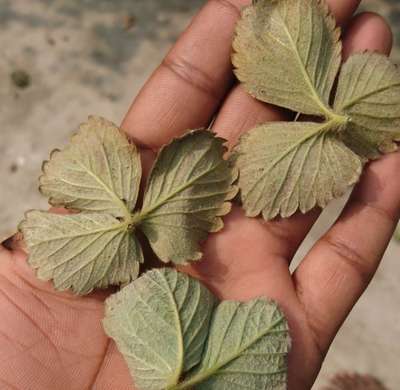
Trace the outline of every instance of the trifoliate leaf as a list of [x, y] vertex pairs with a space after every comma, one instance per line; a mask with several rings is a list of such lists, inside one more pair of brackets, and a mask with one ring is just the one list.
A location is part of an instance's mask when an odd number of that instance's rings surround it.
[[56, 150], [51, 155], [50, 161], [46, 162], [43, 167], [44, 174], [40, 179], [40, 190], [49, 200], [53, 206], [61, 206], [84, 211], [104, 213], [117, 217], [128, 217], [136, 203], [141, 176], [141, 166], [139, 153], [134, 145], [130, 143], [121, 130], [109, 121], [99, 117], [89, 117], [88, 122], [81, 125], [79, 131], [72, 139], [69, 145], [62, 151]]
[[287, 322], [276, 304], [263, 299], [257, 299], [248, 303], [227, 301], [214, 308], [216, 301], [208, 290], [197, 281], [172, 269], [160, 269], [146, 273], [106, 301], [106, 315], [103, 323], [107, 334], [115, 340], [118, 348], [125, 358], [137, 388], [141, 390], [226, 389], [233, 390], [246, 388], [253, 389], [277, 390], [286, 388], [286, 359], [290, 344]]
[[236, 164], [240, 171], [239, 184], [242, 202], [248, 216], [256, 216], [262, 212], [265, 219], [271, 219], [277, 216], [288, 217], [295, 213], [298, 209], [304, 213], [317, 206], [324, 207], [331, 200], [344, 194], [348, 187], [358, 181], [362, 168], [362, 163], [359, 157], [344, 145], [341, 141], [336, 139], [335, 131], [341, 131], [341, 129], [329, 128], [330, 124], [322, 123], [294, 122], [276, 122], [259, 126], [251, 131], [242, 138], [236, 152]]
[[378, 157], [383, 153], [395, 151], [398, 147], [393, 141], [400, 141], [400, 70], [386, 56], [376, 53], [365, 53], [352, 55], [341, 70], [334, 108], [340, 114], [349, 116], [351, 120], [350, 126], [341, 134], [344, 142], [355, 152], [366, 159], [373, 159]]
[[141, 390], [155, 390], [172, 389], [178, 384], [183, 374], [200, 362], [205, 341], [208, 332], [210, 319], [215, 302], [211, 293], [197, 281], [172, 269], [161, 269], [148, 272], [113, 296], [106, 301], [106, 315], [104, 321], [105, 332], [114, 339], [120, 351], [126, 360], [137, 387]]
[[287, 383], [287, 364], [286, 359], [290, 343], [288, 331], [288, 325], [283, 315], [275, 303], [269, 302], [264, 299], [257, 299], [248, 303], [243, 303], [228, 301], [222, 302], [216, 309], [212, 317], [208, 339], [201, 363], [194, 371], [177, 389], [188, 389], [193, 387], [197, 390], [239, 390], [244, 389], [285, 390]]
[[154, 252], [163, 262], [171, 261], [175, 263], [182, 263], [200, 258], [199, 242], [203, 241], [207, 236], [208, 232], [216, 232], [224, 226], [221, 217], [230, 211], [232, 205], [227, 201], [233, 198], [237, 191], [232, 185], [238, 174], [223, 157], [225, 150], [222, 139], [218, 138], [210, 131], [202, 130], [188, 133], [184, 137], [175, 140], [161, 150], [152, 170], [148, 182], [142, 210], [139, 216], [140, 228], [146, 235]]
[[341, 61], [341, 51], [340, 32], [333, 17], [329, 12], [325, 3], [320, 0], [258, 0], [243, 11], [242, 17], [238, 24], [233, 45], [234, 50], [233, 61], [236, 75], [251, 95], [262, 101], [284, 107], [300, 113], [324, 116], [330, 116], [329, 102], [332, 89]]
[[29, 263], [33, 268], [38, 270], [38, 278], [45, 280], [53, 279], [55, 287], [59, 290], [71, 289], [78, 294], [87, 294], [95, 288], [104, 288], [110, 285], [115, 285], [129, 282], [137, 277], [139, 270], [139, 262], [143, 261], [142, 252], [139, 244], [131, 233], [128, 223], [120, 221], [110, 215], [86, 213], [67, 215], [61, 215], [40, 211], [27, 212], [25, 220], [19, 225], [29, 251]]

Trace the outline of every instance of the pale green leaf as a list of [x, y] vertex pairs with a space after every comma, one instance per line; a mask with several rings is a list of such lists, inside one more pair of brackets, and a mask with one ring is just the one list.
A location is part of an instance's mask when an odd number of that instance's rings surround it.
[[287, 356], [290, 344], [288, 325], [283, 315], [276, 304], [263, 299], [257, 299], [247, 303], [241, 303], [229, 301], [222, 302], [215, 310], [211, 322], [208, 339], [201, 363], [194, 371], [177, 389], [191, 389], [193, 385], [196, 390], [239, 390], [244, 389], [263, 390], [283, 390], [287, 388]]
[[78, 294], [87, 294], [95, 288], [104, 288], [110, 285], [117, 285], [131, 281], [137, 277], [139, 270], [139, 262], [143, 261], [142, 251], [137, 241], [130, 231], [128, 224], [120, 221], [110, 215], [86, 213], [67, 215], [61, 215], [40, 211], [27, 212], [25, 220], [19, 225], [29, 251], [29, 264], [36, 270], [39, 278], [45, 280], [53, 279], [55, 288], [59, 290], [71, 289]]
[[316, 206], [325, 207], [329, 201], [344, 194], [347, 189], [358, 180], [362, 170], [362, 163], [359, 157], [350, 150], [340, 141], [336, 139], [335, 131], [341, 131], [341, 129], [330, 128], [328, 123], [288, 122], [274, 122], [257, 127], [252, 130], [241, 139], [236, 151], [236, 164], [240, 172], [239, 185], [243, 206], [248, 216], [256, 216], [261, 213], [268, 220], [278, 216], [289, 217], [298, 210], [305, 213]]
[[376, 53], [364, 53], [352, 55], [342, 68], [339, 80], [335, 103], [335, 110], [340, 114], [349, 116], [351, 120], [350, 125], [341, 135], [343, 140], [354, 152], [367, 159], [373, 159], [378, 157], [383, 153], [395, 151], [398, 147], [393, 141], [400, 141], [400, 70], [386, 56]]
[[215, 301], [211, 293], [197, 281], [174, 270], [165, 268], [148, 272], [113, 296], [106, 301], [106, 315], [103, 323], [107, 334], [114, 339], [120, 351], [126, 360], [137, 387], [141, 390], [160, 390], [173, 388], [180, 380], [184, 372], [197, 365], [200, 361], [209, 327], [209, 323]]
[[44, 173], [40, 179], [40, 190], [49, 200], [53, 206], [62, 206], [83, 211], [104, 213], [117, 217], [124, 217], [128, 218], [136, 203], [141, 176], [140, 156], [134, 145], [130, 143], [121, 130], [113, 124], [105, 119], [91, 116], [87, 123], [82, 124], [79, 130], [68, 145], [62, 151], [56, 150], [51, 155], [50, 161], [46, 162], [43, 167]]
[[199, 243], [207, 238], [208, 232], [216, 232], [223, 227], [222, 217], [232, 209], [229, 200], [233, 198], [236, 193], [236, 188], [232, 185], [238, 174], [222, 156], [226, 150], [221, 139], [216, 137], [212, 132], [204, 130], [188, 132], [184, 137], [175, 140], [161, 150], [150, 174], [146, 191], [142, 210], [137, 218], [140, 228], [146, 235], [154, 252], [162, 261], [180, 263], [201, 258]]
[[320, 0], [259, 0], [243, 11], [242, 17], [238, 24], [233, 45], [234, 50], [233, 59], [236, 75], [251, 95], [262, 101], [288, 108], [294, 111], [312, 115], [331, 116], [329, 103], [333, 85], [341, 63], [341, 51], [340, 32], [336, 25], [335, 18], [329, 13], [326, 3]]

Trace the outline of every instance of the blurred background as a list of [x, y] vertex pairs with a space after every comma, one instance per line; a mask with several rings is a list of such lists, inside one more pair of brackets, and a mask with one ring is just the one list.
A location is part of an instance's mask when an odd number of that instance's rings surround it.
[[[46, 204], [37, 191], [37, 180], [42, 162], [53, 148], [62, 146], [79, 123], [85, 120], [89, 114], [99, 114], [119, 123], [143, 83], [204, 1], [200, 0], [0, 0], [0, 240], [12, 234], [24, 211], [31, 208], [46, 208]], [[347, 321], [334, 343], [314, 389], [321, 389], [333, 374], [343, 371], [354, 371], [378, 376], [391, 390], [400, 389], [399, 359], [400, 355], [400, 245], [393, 240], [376, 278]], [[364, 9], [376, 11], [386, 16], [395, 30], [396, 42], [400, 42], [400, 0], [365, 0]], [[309, 236], [297, 256], [298, 260], [332, 222], [343, 204], [343, 199], [330, 206]], [[400, 63], [400, 50], [395, 47], [393, 58]]]

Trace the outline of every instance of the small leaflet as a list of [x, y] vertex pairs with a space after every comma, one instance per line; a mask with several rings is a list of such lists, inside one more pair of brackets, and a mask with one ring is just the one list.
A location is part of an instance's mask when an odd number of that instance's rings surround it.
[[26, 214], [25, 219], [20, 225], [29, 253], [28, 263], [34, 268], [38, 270], [37, 277], [43, 280], [52, 280], [56, 289], [62, 291], [70, 289], [75, 293], [81, 295], [90, 293], [94, 288], [105, 288], [111, 285], [117, 285], [127, 283], [136, 278], [139, 273], [139, 263], [143, 262], [142, 250], [135, 236], [130, 234], [128, 225], [109, 215], [88, 213], [61, 215], [43, 211], [31, 211]]
[[161, 260], [166, 262], [171, 261], [178, 264], [200, 259], [202, 255], [198, 243], [205, 240], [209, 232], [218, 232], [223, 226], [222, 217], [230, 211], [232, 205], [229, 201], [237, 194], [237, 188], [231, 184], [237, 179], [237, 171], [231, 167], [229, 162], [222, 158], [226, 150], [223, 144], [224, 140], [207, 131], [194, 131], [174, 141], [160, 151], [149, 178], [141, 215], [142, 220], [140, 227], [149, 240], [150, 244], [154, 251]]
[[94, 116], [90, 116], [87, 122], [81, 125], [78, 132], [73, 136], [69, 144], [62, 151], [58, 150], [53, 151], [49, 160], [43, 164], [43, 174], [40, 178], [40, 190], [44, 196], [48, 197], [50, 204], [56, 207], [64, 207], [71, 208], [81, 211], [105, 213], [117, 217], [126, 217], [133, 210], [137, 199], [141, 177], [141, 167], [140, 156], [134, 144], [130, 143], [127, 138], [117, 126], [103, 118]]
[[276, 304], [263, 299], [256, 299], [247, 303], [227, 301], [221, 303], [214, 312], [211, 324], [206, 348], [204, 352], [202, 362], [192, 375], [186, 381], [195, 383], [198, 377], [202, 379], [195, 388], [199, 390], [236, 390], [247, 389], [286, 390], [287, 378], [287, 365], [286, 358], [289, 351], [290, 342], [288, 334], [288, 325], [282, 313]]
[[290, 346], [289, 332], [287, 322], [276, 304], [265, 299], [261, 298], [245, 303], [226, 301], [217, 304], [210, 292], [197, 281], [172, 269], [161, 269], [148, 272], [106, 301], [106, 314], [103, 322], [106, 332], [116, 343], [127, 362], [129, 369], [137, 387], [141, 390], [226, 389], [232, 390], [249, 389], [282, 390], [286, 388], [287, 378], [287, 356]]
[[294, 111], [312, 115], [325, 116], [327, 112], [332, 88], [341, 62], [341, 51], [340, 32], [333, 17], [329, 12], [327, 5], [321, 0], [258, 0], [252, 6], [245, 8], [237, 27], [233, 45], [234, 52], [232, 60], [237, 78], [242, 82], [246, 90], [253, 96], [262, 101], [284, 107]]
[[351, 56], [341, 69], [334, 108], [338, 113], [349, 116], [352, 124], [341, 134], [344, 142], [355, 152], [366, 159], [375, 159], [386, 153], [396, 151], [397, 147], [396, 141], [400, 141], [400, 70], [386, 56], [376, 53], [364, 53]]
[[343, 195], [349, 187], [358, 181], [362, 171], [362, 160], [331, 133], [320, 130], [325, 124], [298, 122], [272, 122], [253, 129], [243, 137], [236, 151], [236, 164], [240, 171], [239, 184], [241, 191], [241, 200], [248, 216], [254, 217], [261, 213], [266, 220], [272, 219], [279, 215], [285, 218], [294, 214], [298, 209], [305, 213], [317, 206], [324, 207], [333, 199]]

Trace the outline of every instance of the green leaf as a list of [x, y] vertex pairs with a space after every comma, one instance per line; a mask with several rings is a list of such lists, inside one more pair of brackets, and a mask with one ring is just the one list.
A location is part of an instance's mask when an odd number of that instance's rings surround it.
[[362, 170], [362, 163], [359, 157], [344, 145], [341, 141], [336, 139], [335, 132], [342, 129], [331, 128], [329, 123], [287, 122], [273, 122], [258, 127], [252, 130], [242, 138], [236, 150], [236, 164], [240, 172], [239, 183], [242, 202], [248, 216], [256, 216], [262, 212], [264, 218], [268, 220], [277, 216], [288, 217], [295, 213], [298, 209], [304, 213], [317, 206], [324, 207], [331, 200], [344, 194], [348, 187], [357, 182]]
[[259, 299], [246, 303], [227, 301], [220, 304], [215, 308], [215, 299], [210, 292], [197, 281], [172, 269], [168, 268], [150, 271], [146, 273], [106, 301], [106, 314], [103, 322], [106, 333], [115, 341], [119, 350], [123, 355], [138, 389], [143, 390], [224, 389], [234, 390], [243, 388], [273, 390], [285, 389], [287, 368], [286, 359], [290, 344], [288, 325], [283, 315], [276, 304], [265, 299]]
[[258, 0], [243, 11], [242, 17], [238, 24], [233, 45], [234, 50], [233, 59], [236, 75], [250, 94], [260, 100], [306, 114], [331, 117], [332, 113], [329, 104], [332, 88], [341, 63], [341, 51], [340, 32], [336, 25], [335, 18], [329, 13], [326, 3], [320, 0]]
[[209, 322], [215, 302], [211, 293], [196, 280], [170, 269], [160, 269], [148, 272], [113, 296], [106, 301], [106, 315], [103, 323], [107, 334], [114, 339], [120, 351], [126, 360], [137, 387], [141, 390], [154, 390], [169, 389], [178, 384], [183, 373], [197, 365], [200, 361], [209, 326]]
[[50, 161], [46, 162], [43, 167], [44, 173], [40, 179], [40, 189], [43, 195], [47, 196], [52, 206], [62, 206], [83, 211], [103, 213], [118, 217], [128, 218], [136, 203], [141, 177], [141, 166], [139, 154], [135, 146], [131, 144], [120, 129], [110, 122], [102, 118], [91, 116], [87, 123], [82, 124], [78, 132], [72, 139], [69, 145], [62, 151], [56, 150], [51, 155]]
[[381, 154], [397, 150], [397, 146], [393, 141], [400, 141], [400, 70], [386, 56], [376, 53], [364, 53], [352, 55], [342, 68], [339, 80], [334, 109], [340, 114], [349, 116], [351, 120], [350, 126], [341, 134], [343, 140], [354, 152], [367, 159], [377, 159]]
[[224, 140], [216, 137], [212, 132], [204, 130], [190, 132], [183, 137], [175, 140], [161, 150], [150, 174], [146, 191], [142, 210], [137, 218], [140, 228], [144, 232], [157, 256], [164, 262], [184, 263], [191, 260], [198, 260], [202, 255], [199, 248], [199, 242], [205, 240], [209, 232], [219, 231], [223, 226], [222, 217], [232, 209], [229, 200], [233, 198], [238, 190], [232, 184], [236, 179], [237, 173], [223, 157], [226, 150], [223, 144]]
[[40, 279], [47, 280], [53, 279], [55, 288], [59, 290], [71, 289], [78, 294], [87, 294], [95, 288], [104, 288], [110, 285], [115, 285], [129, 282], [137, 277], [139, 270], [139, 262], [143, 261], [142, 252], [138, 242], [130, 232], [129, 225], [109, 215], [86, 213], [67, 215], [61, 215], [40, 211], [29, 211], [20, 226], [22, 232], [29, 251], [29, 263], [33, 268], [38, 270], [37, 274]]
[[247, 303], [243, 303], [228, 301], [222, 302], [216, 309], [212, 317], [208, 339], [201, 363], [188, 378], [177, 389], [188, 389], [195, 385], [196, 390], [234, 390], [249, 389], [282, 390], [286, 389], [287, 377], [287, 364], [286, 360], [290, 344], [287, 322], [276, 304], [263, 299], [257, 299]]

